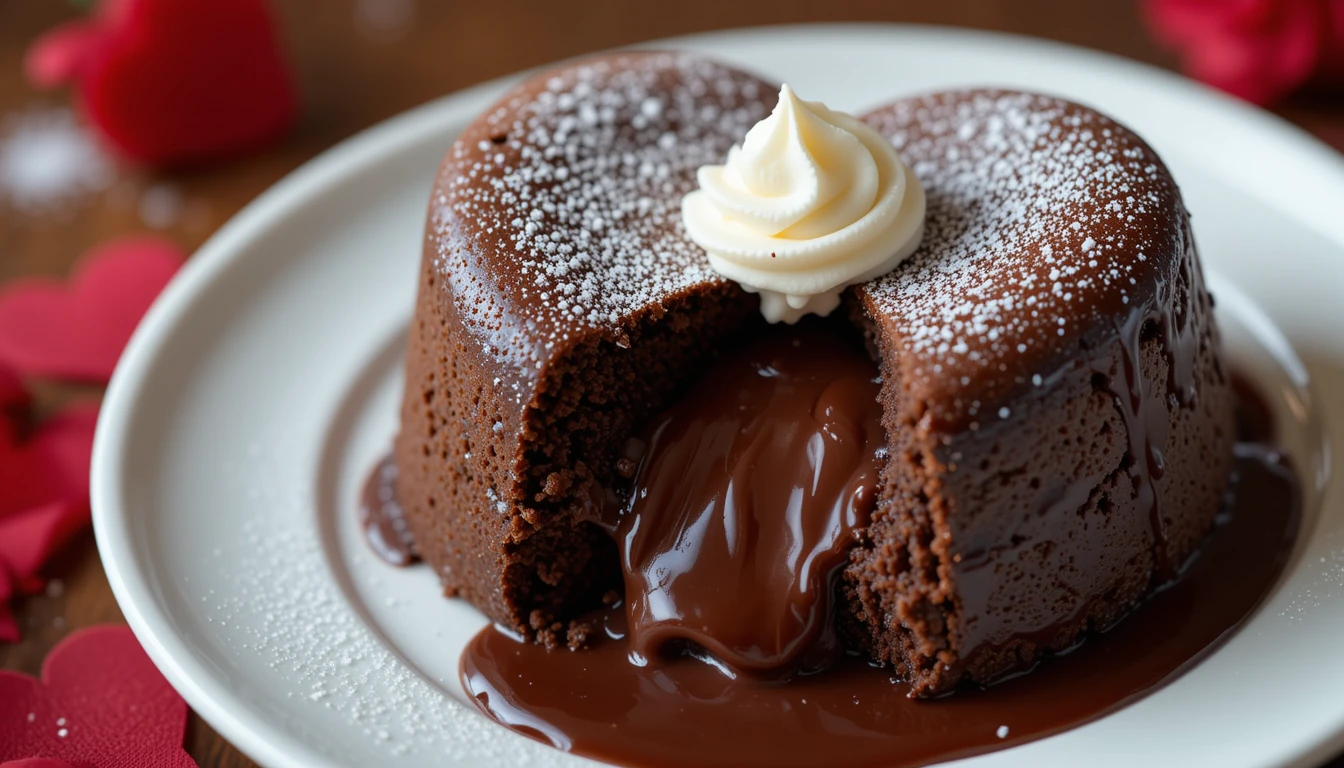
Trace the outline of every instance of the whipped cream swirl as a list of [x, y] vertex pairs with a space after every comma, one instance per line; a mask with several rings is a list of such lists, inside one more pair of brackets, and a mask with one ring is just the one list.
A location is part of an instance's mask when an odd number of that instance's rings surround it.
[[699, 190], [687, 194], [682, 201], [682, 219], [689, 236], [707, 251], [712, 269], [760, 296], [762, 314], [771, 322], [793, 323], [806, 314], [828, 315], [838, 305], [843, 288], [884, 274], [913, 253], [922, 238], [926, 203], [923, 189], [887, 140], [852, 116], [800, 98], [785, 84], [773, 113], [750, 129], [741, 145], [732, 147], [723, 166], [706, 165], [698, 169]]

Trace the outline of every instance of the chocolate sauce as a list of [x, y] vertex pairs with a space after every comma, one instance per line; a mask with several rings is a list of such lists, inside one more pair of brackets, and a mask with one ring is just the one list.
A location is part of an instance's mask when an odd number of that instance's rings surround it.
[[[491, 626], [472, 639], [461, 661], [462, 684], [481, 710], [501, 724], [558, 748], [600, 760], [634, 766], [915, 766], [981, 754], [1045, 737], [1096, 719], [1152, 692], [1198, 663], [1247, 618], [1278, 577], [1292, 548], [1301, 515], [1297, 478], [1279, 453], [1261, 442], [1273, 439], [1269, 411], [1245, 382], [1234, 377], [1240, 435], [1226, 506], [1197, 556], [1155, 576], [1177, 575], [1119, 623], [1025, 673], [985, 688], [966, 688], [934, 700], [909, 698], [909, 686], [854, 655], [846, 655], [830, 623], [830, 604], [850, 541], [869, 521], [884, 442], [875, 367], [861, 350], [828, 333], [806, 328], [791, 335], [766, 337], [716, 368], [625, 455], [620, 473], [636, 488], [617, 518], [606, 521], [620, 548], [628, 598], [589, 617], [596, 636], [585, 651], [549, 650]], [[1121, 370], [1106, 381], [1129, 432], [1138, 494], [1151, 494], [1163, 460], [1150, 449], [1165, 440], [1165, 410], [1137, 372], [1142, 341], [1158, 337], [1169, 360], [1197, 333], [1175, 316], [1137, 314], [1121, 331], [1127, 343]], [[361, 520], [373, 549], [390, 563], [405, 564], [415, 557], [394, 493], [396, 471], [389, 458], [372, 473], [362, 495]], [[1190, 389], [1173, 364], [1167, 389], [1184, 407]], [[1153, 526], [1162, 521], [1153, 500]]]
[[1166, 471], [1165, 460], [1160, 447], [1166, 443], [1171, 426], [1169, 406], [1154, 390], [1154, 383], [1141, 373], [1141, 351], [1144, 340], [1150, 335], [1158, 341], [1167, 366], [1166, 390], [1170, 402], [1181, 408], [1191, 407], [1196, 396], [1194, 363], [1203, 331], [1191, 318], [1209, 318], [1209, 311], [1196, 312], [1193, 303], [1210, 300], [1203, 286], [1202, 272], [1195, 263], [1193, 236], [1187, 222], [1180, 232], [1179, 257], [1173, 265], [1177, 273], [1170, 279], [1161, 276], [1154, 280], [1153, 298], [1144, 307], [1124, 313], [1125, 320], [1118, 327], [1123, 381], [1118, 381], [1106, 371], [1098, 370], [1115, 399], [1129, 439], [1129, 472], [1134, 480], [1141, 506], [1147, 507], [1154, 560], [1154, 581], [1160, 583], [1174, 578], [1181, 564], [1174, 561], [1167, 550], [1168, 535], [1156, 485]]
[[[1279, 454], [1259, 444], [1239, 443], [1226, 506], [1201, 551], [1124, 620], [1030, 671], [994, 685], [932, 700], [910, 699], [910, 687], [841, 648], [828, 621], [829, 605], [847, 546], [868, 521], [883, 445], [875, 368], [862, 351], [827, 333], [806, 329], [767, 338], [730, 357], [653, 427], [627, 469], [635, 490], [612, 529], [621, 550], [628, 600], [588, 617], [596, 637], [585, 651], [548, 650], [491, 627], [472, 639], [460, 663], [464, 688], [486, 714], [510, 728], [565, 750], [613, 763], [642, 766], [914, 766], [988, 752], [1048, 736], [1102, 716], [1151, 692], [1197, 663], [1249, 615], [1281, 573], [1297, 530], [1301, 503], [1295, 476]], [[1147, 429], [1147, 401], [1155, 400], [1136, 374], [1142, 324], [1135, 322], [1125, 385], [1116, 399], [1144, 449], [1164, 436]], [[1254, 439], [1265, 439], [1264, 407], [1242, 386], [1237, 387]]]
[[867, 525], [875, 499], [885, 443], [876, 366], [857, 343], [810, 325], [789, 334], [772, 334], [730, 356], [653, 425], [630, 499], [615, 531], [625, 578], [630, 651], [640, 664], [660, 664], [670, 651], [709, 658], [732, 671], [777, 677], [826, 668], [845, 654], [829, 620], [836, 579], [858, 532]]
[[1230, 377], [1231, 386], [1239, 407], [1236, 412], [1236, 433], [1241, 443], [1273, 444], [1276, 438], [1274, 417], [1267, 404], [1260, 396], [1251, 382], [1234, 371]]
[[463, 656], [462, 683], [481, 709], [501, 724], [568, 751], [617, 764], [643, 766], [914, 766], [983, 753], [1038, 739], [1093, 720], [1153, 691], [1196, 664], [1246, 619], [1275, 581], [1289, 555], [1299, 522], [1300, 498], [1294, 474], [1276, 453], [1258, 445], [1240, 444], [1228, 504], [1204, 548], [1178, 581], [1158, 592], [1114, 628], [1088, 639], [1079, 649], [1041, 663], [1035, 670], [982, 690], [965, 690], [934, 700], [907, 699], [908, 687], [854, 657], [821, 674], [801, 676], [783, 685], [742, 674], [733, 679], [693, 659], [640, 667], [629, 662], [633, 649], [619, 608], [604, 615], [607, 637], [588, 650], [572, 652], [523, 643], [491, 627], [475, 637]]
[[[1064, 379], [1090, 375], [1093, 390], [1109, 396], [1105, 409], [1116, 416], [1125, 452], [1119, 463], [1079, 461], [1070, 470], [1068, 452], [1059, 455], [1061, 467], [1036, 472], [1032, 491], [1018, 490], [1026, 500], [995, 511], [1008, 521], [1015, 510], [1024, 513], [1005, 528], [954, 531], [953, 573], [959, 599], [960, 634], [957, 658], [943, 666], [947, 678], [957, 679], [986, 659], [1001, 658], [1006, 644], [1025, 642], [1043, 649], [1069, 643], [1085, 622], [1095, 629], [1123, 617], [1124, 608], [1116, 608], [1115, 595], [1145, 592], [1177, 578], [1216, 511], [1216, 497], [1201, 496], [1193, 509], [1165, 509], [1164, 500], [1183, 497], [1177, 489], [1191, 482], [1189, 465], [1162, 484], [1169, 469], [1163, 446], [1179, 445], [1186, 453], [1217, 438], [1220, 447], [1204, 472], [1229, 472], [1231, 455], [1221, 427], [1229, 406], [1226, 389], [1211, 382], [1198, 387], [1199, 376], [1222, 376], [1203, 344], [1217, 344], [1216, 334], [1210, 326], [1212, 301], [1205, 289], [1188, 225], [1173, 231], [1175, 256], [1165, 268], [1143, 278], [1146, 284], [1133, 303], [1121, 303], [1110, 321], [1115, 342], [1091, 345], [1042, 382], [1045, 391], [1067, 384]], [[1140, 546], [1153, 556], [1142, 575], [1130, 577], [1121, 553], [1133, 554]], [[972, 486], [1006, 467], [1004, 459], [993, 459], [962, 485]], [[977, 681], [990, 682], [996, 674], [1017, 674], [1015, 665], [1002, 665], [995, 674], [977, 673]], [[1032, 572], [1048, 573], [1052, 565], [1073, 576], [1037, 580]], [[1001, 435], [1032, 425], [1018, 422], [1000, 426]], [[1061, 427], [1083, 437], [1085, 428], [1065, 422]], [[1031, 605], [1050, 605], [1055, 600], [1055, 610], [1033, 611]], [[1111, 421], [1107, 419], [1100, 435], [1110, 435]], [[1120, 516], [1109, 512], [1113, 505], [1124, 507]]]
[[402, 508], [396, 496], [395, 485], [398, 470], [390, 454], [381, 460], [369, 474], [362, 491], [359, 507], [359, 522], [371, 549], [381, 559], [395, 566], [406, 566], [418, 559], [412, 536], [406, 524]]

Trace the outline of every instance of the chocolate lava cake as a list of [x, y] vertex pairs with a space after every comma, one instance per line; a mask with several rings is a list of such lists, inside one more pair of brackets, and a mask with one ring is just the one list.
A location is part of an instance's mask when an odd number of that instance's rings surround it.
[[[888, 444], [874, 511], [837, 583], [837, 627], [850, 646], [892, 666], [917, 695], [936, 695], [966, 681], [989, 683], [1114, 622], [1155, 587], [1174, 577], [1210, 528], [1224, 491], [1232, 460], [1233, 400], [1185, 209], [1176, 186], [1157, 155], [1132, 132], [1095, 111], [1054, 97], [971, 89], [904, 99], [862, 117], [891, 141], [923, 185], [928, 203], [923, 245], [891, 273], [846, 291], [839, 315], [864, 339], [882, 374], [879, 402]], [[622, 571], [602, 515], [625, 493], [642, 445], [632, 437], [701, 375], [730, 341], [761, 325], [757, 298], [716, 274], [682, 226], [678, 207], [702, 165], [716, 163], [774, 106], [776, 87], [756, 77], [698, 57], [668, 53], [622, 53], [564, 66], [521, 83], [465, 130], [446, 156], [431, 198], [418, 301], [410, 336], [401, 432], [396, 441], [397, 491], [420, 555], [437, 571], [448, 593], [468, 599], [491, 619], [539, 643], [583, 645], [582, 613], [619, 593]]]

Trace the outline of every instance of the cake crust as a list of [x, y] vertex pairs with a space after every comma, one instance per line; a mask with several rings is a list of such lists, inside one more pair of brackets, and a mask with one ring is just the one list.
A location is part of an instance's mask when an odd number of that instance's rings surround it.
[[925, 186], [929, 203], [925, 242], [913, 257], [890, 274], [855, 289], [853, 314], [868, 334], [884, 372], [883, 402], [893, 457], [884, 474], [884, 498], [863, 546], [855, 547], [845, 581], [852, 637], [881, 661], [892, 663], [922, 696], [947, 691], [963, 678], [984, 684], [1075, 644], [1085, 631], [1106, 628], [1153, 588], [1174, 577], [1213, 523], [1231, 467], [1234, 401], [1220, 357], [1210, 301], [1178, 188], [1154, 151], [1128, 129], [1086, 107], [1048, 96], [980, 89], [906, 99], [867, 114], [863, 119], [892, 140]]

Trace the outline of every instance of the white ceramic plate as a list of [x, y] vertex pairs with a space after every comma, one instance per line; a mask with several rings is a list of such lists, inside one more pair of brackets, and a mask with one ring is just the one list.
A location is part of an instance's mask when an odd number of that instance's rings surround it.
[[[218, 731], [258, 761], [270, 766], [586, 765], [491, 724], [462, 702], [456, 674], [458, 650], [484, 620], [464, 603], [443, 600], [428, 568], [391, 569], [367, 555], [353, 523], [357, 487], [396, 429], [401, 339], [412, 305], [425, 199], [438, 161], [458, 131], [508, 85], [498, 81], [437, 101], [370, 130], [329, 151], [262, 195], [204, 246], [154, 306], [129, 347], [106, 397], [92, 464], [95, 528], [105, 568], [128, 621], [164, 674]], [[1182, 185], [1217, 295], [1231, 355], [1273, 393], [1287, 438], [1310, 489], [1308, 523], [1287, 574], [1250, 623], [1219, 651], [1173, 685], [1109, 717], [1052, 738], [968, 761], [964, 765], [1255, 765], [1309, 763], [1344, 744], [1344, 499], [1316, 491], [1329, 466], [1320, 433], [1341, 434], [1344, 400], [1344, 160], [1300, 132], [1271, 117], [1173, 76], [1118, 59], [1033, 40], [946, 30], [884, 26], [826, 26], [754, 30], [666, 41], [661, 46], [699, 49], [785, 81], [840, 108], [858, 110], [898, 95], [945, 86], [996, 84], [1053, 92], [1095, 105], [1137, 129], [1160, 151]]]

